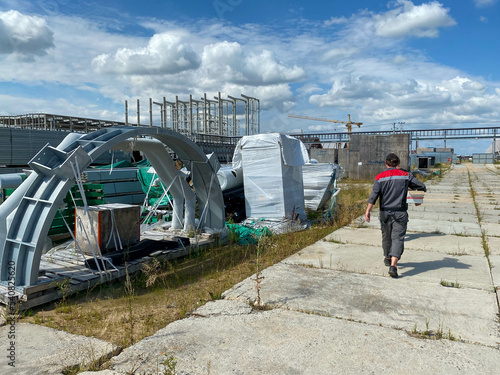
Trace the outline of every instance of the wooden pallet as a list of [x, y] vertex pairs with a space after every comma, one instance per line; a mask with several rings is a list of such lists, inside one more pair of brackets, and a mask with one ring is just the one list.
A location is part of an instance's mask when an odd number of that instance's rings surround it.
[[[18, 290], [19, 309], [24, 310], [45, 304], [75, 294], [80, 291], [89, 290], [98, 285], [107, 283], [124, 278], [127, 273], [131, 275], [141, 270], [144, 263], [150, 261], [153, 257], [159, 260], [172, 260], [183, 257], [199, 250], [207, 248], [212, 244], [213, 239], [205, 236], [199, 238], [197, 243], [191, 242], [191, 246], [185, 247], [180, 246], [172, 250], [159, 250], [149, 255], [129, 262], [125, 265], [117, 266], [116, 269], [107, 264], [107, 270], [100, 274], [85, 266], [85, 259], [92, 259], [92, 257], [84, 257], [73, 250], [65, 250], [44, 254], [41, 259], [39, 280], [36, 285], [22, 287], [22, 293]], [[0, 285], [0, 304], [9, 305], [8, 291], [5, 286]], [[162, 235], [162, 239], [168, 236]]]

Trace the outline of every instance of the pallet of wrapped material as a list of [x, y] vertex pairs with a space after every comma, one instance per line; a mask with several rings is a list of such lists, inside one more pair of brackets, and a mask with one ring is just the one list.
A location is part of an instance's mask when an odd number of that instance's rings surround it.
[[300, 141], [282, 134], [272, 133], [274, 134], [262, 134], [243, 137], [237, 145], [232, 163], [235, 168], [243, 167], [243, 178], [246, 212], [248, 217], [272, 219], [280, 219], [285, 218], [307, 220], [305, 212], [304, 193], [302, 167], [308, 159], [307, 152]]
[[330, 163], [306, 163], [302, 168], [303, 174], [304, 196], [306, 209], [314, 211], [321, 209], [332, 195], [335, 189], [335, 182], [337, 166]]

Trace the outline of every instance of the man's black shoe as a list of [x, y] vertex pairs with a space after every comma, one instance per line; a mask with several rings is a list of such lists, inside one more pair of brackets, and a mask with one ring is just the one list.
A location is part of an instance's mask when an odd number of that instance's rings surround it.
[[389, 267], [391, 264], [391, 259], [390, 257], [388, 258], [384, 258], [384, 262], [385, 266]]
[[389, 271], [389, 275], [394, 278], [397, 278], [398, 277], [397, 268], [396, 266], [390, 266]]

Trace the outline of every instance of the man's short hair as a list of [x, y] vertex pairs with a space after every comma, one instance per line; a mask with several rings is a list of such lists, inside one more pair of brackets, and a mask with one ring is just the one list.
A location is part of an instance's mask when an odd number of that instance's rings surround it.
[[396, 154], [392, 153], [388, 154], [385, 161], [389, 167], [395, 167], [399, 165], [400, 163], [400, 159]]

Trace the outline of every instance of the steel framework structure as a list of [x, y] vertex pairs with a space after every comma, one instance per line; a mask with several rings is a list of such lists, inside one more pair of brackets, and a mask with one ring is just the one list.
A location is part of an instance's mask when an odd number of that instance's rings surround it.
[[[154, 101], [151, 97], [149, 101], [149, 127], [158, 126], [162, 128], [173, 130], [185, 135], [200, 134], [206, 134], [224, 136], [235, 136], [256, 134], [260, 133], [260, 100], [243, 94], [238, 98], [231, 96], [223, 98], [220, 92], [210, 100], [206, 93], [198, 101], [190, 95], [189, 100], [181, 101], [177, 95], [174, 101], [167, 101], [165, 97], [160, 101]], [[136, 110], [137, 120], [136, 124], [129, 124], [129, 103], [125, 100], [125, 125], [146, 125], [141, 123], [141, 103], [137, 98]], [[159, 106], [159, 115], [154, 116], [154, 106]], [[243, 126], [239, 126], [243, 120]]]
[[113, 126], [124, 126], [126, 123], [121, 122], [71, 116], [43, 113], [28, 113], [28, 114], [9, 116], [0, 116], [0, 127], [10, 127], [22, 129], [51, 130], [88, 133], [103, 128]]

